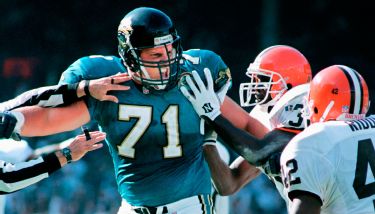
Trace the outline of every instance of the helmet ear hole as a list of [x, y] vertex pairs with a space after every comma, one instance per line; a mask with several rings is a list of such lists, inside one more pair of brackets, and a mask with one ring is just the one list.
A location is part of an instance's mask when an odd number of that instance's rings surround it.
[[292, 84], [288, 83], [287, 84], [287, 90], [289, 90], [293, 87]]
[[316, 107], [314, 107], [314, 113], [317, 114], [318, 114], [318, 108]]

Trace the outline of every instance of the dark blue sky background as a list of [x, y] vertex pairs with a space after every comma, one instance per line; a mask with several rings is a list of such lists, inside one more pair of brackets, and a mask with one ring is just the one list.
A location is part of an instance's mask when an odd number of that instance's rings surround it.
[[117, 44], [116, 33], [119, 22], [128, 11], [140, 6], [156, 7], [170, 15], [182, 37], [184, 49], [197, 48], [213, 50], [220, 55], [231, 69], [235, 85], [229, 94], [238, 101], [238, 85], [245, 77], [245, 71], [249, 63], [253, 61], [257, 54], [267, 46], [278, 44], [287, 44], [299, 49], [309, 60], [314, 73], [332, 64], [345, 64], [359, 71], [367, 80], [370, 90], [374, 91], [375, 79], [375, 49], [374, 6], [357, 1], [348, 3], [337, 0], [324, 0], [308, 1], [284, 0], [242, 1], [238, 0], [224, 1], [195, 1], [189, 0], [137, 1], [133, 0], [119, 1], [86, 0], [72, 1], [53, 1], [1, 0], [0, 5], [0, 64], [4, 74], [4, 62], [10, 58], [30, 58], [34, 61], [31, 78], [21, 79], [23, 85], [14, 82], [18, 77], [0, 77], [5, 89], [0, 93], [5, 99], [13, 96], [13, 92], [24, 88], [55, 84], [63, 70], [80, 57], [93, 54], [117, 55]]

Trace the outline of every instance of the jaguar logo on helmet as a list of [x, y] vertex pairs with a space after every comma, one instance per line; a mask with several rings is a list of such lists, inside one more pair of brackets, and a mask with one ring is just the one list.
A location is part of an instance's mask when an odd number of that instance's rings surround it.
[[231, 79], [231, 75], [230, 70], [231, 69], [227, 68], [224, 70], [220, 70], [218, 74], [218, 78], [215, 81], [216, 84], [223, 80], [225, 80], [225, 82], [229, 79]]
[[130, 35], [132, 33], [133, 29], [131, 25], [131, 20], [129, 19], [123, 19], [120, 24], [118, 30], [120, 32], [125, 34], [126, 35]]

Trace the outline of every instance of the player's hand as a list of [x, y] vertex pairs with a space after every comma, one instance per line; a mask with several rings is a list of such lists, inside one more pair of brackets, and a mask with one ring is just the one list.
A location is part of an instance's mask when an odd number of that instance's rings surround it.
[[82, 158], [87, 152], [102, 148], [103, 144], [97, 142], [100, 142], [104, 140], [106, 136], [106, 133], [98, 131], [94, 131], [89, 133], [91, 138], [90, 140], [86, 140], [86, 138], [85, 134], [82, 134], [75, 137], [75, 138], [68, 147], [71, 151], [72, 161], [76, 161]]
[[11, 137], [13, 133], [17, 123], [17, 119], [16, 118], [11, 112], [6, 111], [4, 112], [0, 112], [0, 138], [9, 138]]
[[220, 109], [220, 101], [217, 95], [214, 90], [212, 77], [209, 69], [205, 67], [204, 72], [207, 82], [207, 87], [206, 87], [196, 71], [192, 71], [192, 75], [194, 80], [194, 83], [190, 76], [186, 76], [186, 81], [192, 92], [193, 93], [189, 92], [185, 85], [179, 88], [184, 95], [192, 104], [195, 110], [199, 116], [203, 118], [205, 117], [213, 121], [217, 116], [221, 114]]
[[128, 90], [131, 88], [128, 86], [121, 85], [121, 83], [131, 80], [131, 77], [126, 73], [120, 73], [115, 75], [94, 80], [90, 80], [89, 89], [90, 95], [96, 99], [102, 101], [111, 101], [117, 103], [118, 103], [118, 98], [115, 96], [106, 94], [110, 91], [123, 91]]

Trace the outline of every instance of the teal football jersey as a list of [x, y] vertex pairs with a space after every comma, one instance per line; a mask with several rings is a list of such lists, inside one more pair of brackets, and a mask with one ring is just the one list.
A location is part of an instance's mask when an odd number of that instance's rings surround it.
[[[200, 119], [189, 102], [183, 95], [177, 87], [161, 93], [153, 93], [145, 94], [138, 88], [132, 80], [124, 83], [132, 88], [127, 91], [112, 92], [119, 98], [119, 103], [98, 101], [91, 97], [85, 99], [92, 119], [98, 123], [101, 130], [107, 133], [106, 139], [113, 161], [119, 193], [130, 204], [134, 206], [157, 206], [173, 202], [190, 196], [202, 194], [210, 194], [211, 188], [210, 173], [202, 151], [203, 137], [200, 133]], [[94, 79], [126, 71], [119, 58], [112, 56], [92, 56], [82, 58], [71, 65], [63, 74], [60, 83], [68, 83], [77, 82], [83, 79]], [[182, 72], [198, 71], [203, 80], [204, 78], [203, 68], [211, 69], [216, 86], [223, 85], [230, 77], [230, 71], [220, 57], [211, 51], [199, 50], [184, 51], [182, 63]]]

